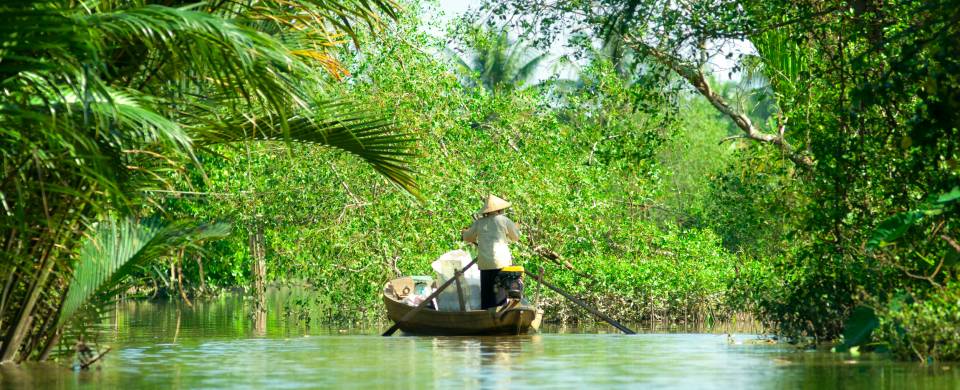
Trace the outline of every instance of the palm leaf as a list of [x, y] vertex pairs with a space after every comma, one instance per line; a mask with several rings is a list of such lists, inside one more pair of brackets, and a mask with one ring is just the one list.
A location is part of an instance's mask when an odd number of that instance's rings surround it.
[[[48, 316], [62, 325], [83, 310], [85, 302], [103, 302], [135, 265], [169, 253], [170, 248], [204, 238], [209, 233], [205, 228], [149, 222], [134, 226], [132, 221], [101, 222], [84, 238], [71, 226], [98, 215], [133, 214], [141, 209], [144, 191], [158, 184], [168, 186], [182, 175], [192, 149], [213, 143], [266, 139], [300, 140], [338, 147], [363, 157], [399, 185], [415, 190], [407, 163], [411, 138], [394, 131], [391, 122], [380, 116], [345, 108], [331, 115], [334, 104], [315, 104], [313, 96], [323, 95], [328, 78], [321, 67], [337, 75], [342, 69], [329, 48], [364, 25], [378, 30], [386, 17], [396, 19], [398, 6], [391, 0], [282, 0], [197, 2], [185, 7], [145, 5], [151, 1], [87, 0], [26, 0], [0, 3], [0, 91], [0, 142], [5, 145], [2, 157], [5, 175], [0, 193], [0, 230], [16, 251], [9, 260], [25, 274], [40, 275], [37, 280], [25, 277], [21, 284], [43, 286], [50, 272], [64, 276], [43, 289], [35, 288], [7, 305], [16, 325], [7, 329], [25, 328], [29, 315]], [[23, 347], [25, 332], [4, 331], [1, 361]], [[82, 253], [76, 268], [55, 260], [65, 253]], [[40, 265], [27, 253], [59, 253]], [[248, 115], [262, 122], [234, 120]], [[60, 302], [61, 315], [49, 313]], [[178, 5], [188, 2], [177, 0], [163, 4]], [[58, 292], [69, 285], [66, 296]]]
[[[119, 90], [101, 85], [96, 93], [79, 96], [72, 90], [59, 91], [54, 88], [34, 89], [33, 99], [26, 104], [0, 104], [0, 134], [8, 134], [23, 127], [36, 130], [21, 138], [27, 148], [46, 148], [50, 151], [52, 145], [59, 145], [69, 150], [69, 154], [59, 157], [49, 156], [47, 167], [58, 166], [62, 175], [68, 173], [81, 177], [114, 198], [116, 206], [124, 206], [131, 189], [144, 185], [155, 187], [157, 182], [168, 181], [170, 176], [154, 170], [139, 169], [134, 171], [132, 167], [143, 168], [145, 163], [153, 165], [150, 159], [137, 158], [150, 155], [141, 151], [166, 149], [166, 157], [153, 153], [151, 160], [164, 162], [159, 166], [167, 166], [177, 154], [193, 159], [192, 141], [180, 124], [152, 110], [157, 103], [150, 97], [134, 90]], [[45, 191], [75, 196], [76, 188], [54, 182], [45, 184]], [[43, 85], [32, 73], [23, 73], [18, 76], [22, 81], [32, 81]], [[82, 160], [82, 164], [65, 163], [64, 160]]]
[[525, 64], [517, 71], [513, 77], [512, 82], [514, 85], [523, 86], [534, 74], [539, 67], [541, 62], [548, 57], [548, 53], [542, 53], [532, 59]]
[[489, 85], [489, 89], [494, 89], [499, 86], [503, 85], [506, 80], [509, 80], [509, 73], [511, 70], [511, 65], [510, 61], [511, 55], [511, 48], [506, 30], [500, 31], [500, 33], [489, 46], [486, 53], [482, 75]]
[[[547, 54], [534, 54], [531, 59], [531, 49], [522, 41], [514, 41], [510, 39], [506, 29], [497, 31], [485, 31], [486, 39], [477, 39], [472, 42], [473, 62], [472, 66], [455, 54], [450, 55], [458, 68], [466, 73], [468, 72], [479, 76], [479, 84], [490, 91], [496, 91], [503, 88], [510, 89], [524, 86], [527, 80], [536, 73], [543, 60], [547, 58]], [[467, 78], [466, 82], [473, 82], [473, 78]], [[454, 53], [448, 49], [447, 53]], [[526, 58], [530, 59], [523, 63]]]
[[422, 197], [412, 175], [413, 171], [409, 164], [409, 159], [417, 155], [412, 149], [416, 139], [409, 135], [398, 131], [393, 121], [358, 104], [342, 101], [319, 101], [302, 114], [288, 117], [289, 130], [285, 131], [268, 117], [256, 119], [230, 120], [203, 129], [193, 135], [194, 142], [200, 146], [251, 141], [287, 141], [314, 144], [336, 149], [355, 155], [391, 181], [418, 198]]
[[63, 94], [66, 109], [75, 112], [87, 112], [87, 116], [95, 119], [99, 129], [115, 129], [111, 132], [103, 131], [99, 135], [121, 147], [132, 147], [162, 143], [172, 146], [174, 150], [190, 154], [192, 141], [178, 123], [156, 112], [151, 108], [155, 104], [150, 97], [134, 90], [121, 90], [105, 87], [103, 96], [91, 96], [84, 101], [68, 92]]
[[343, 0], [339, 1], [311, 0], [292, 1], [286, 0], [267, 0], [256, 6], [244, 11], [252, 11], [252, 17], [265, 17], [279, 24], [287, 24], [293, 27], [301, 28], [305, 25], [328, 30], [334, 33], [346, 32], [356, 43], [358, 39], [356, 24], [365, 25], [368, 29], [376, 31], [385, 24], [382, 16], [395, 20], [399, 17], [400, 6], [397, 2], [390, 0]]
[[194, 246], [206, 240], [225, 237], [229, 232], [229, 226], [225, 224], [197, 224], [186, 222], [163, 224], [156, 221], [139, 221], [129, 218], [117, 220], [111, 219], [100, 222], [82, 244], [79, 254], [79, 260], [68, 289], [58, 321], [58, 325], [62, 325], [69, 320], [86, 305], [105, 301], [115, 294], [123, 281], [134, 271], [149, 262], [170, 254], [176, 249], [186, 246]]
[[[39, 1], [18, 1], [16, 2], [5, 2], [0, 8], [0, 19], [5, 22], [0, 24], [0, 40], [4, 43], [0, 51], [0, 80], [5, 80], [19, 72], [53, 70], [74, 67], [74, 73], [78, 73], [79, 64], [69, 58], [69, 53], [92, 53], [95, 48], [84, 44], [84, 36], [78, 33], [80, 29], [77, 21], [65, 15], [63, 11], [54, 7], [45, 6]], [[35, 54], [39, 51], [45, 51], [51, 55], [40, 57]]]
[[[450, 48], [444, 47], [442, 50], [450, 60], [452, 60], [455, 72], [460, 74], [461, 80], [461, 84], [468, 88], [476, 87], [478, 83], [479, 72], [475, 71], [473, 66], [472, 66], [458, 53]], [[472, 58], [472, 62], [476, 62], [477, 58]]]
[[443, 52], [452, 60], [458, 71], [459, 71], [465, 74], [473, 74], [474, 70], [472, 66], [468, 64], [466, 60], [458, 53], [450, 48], [444, 47]]
[[282, 43], [268, 35], [219, 17], [188, 8], [177, 8], [149, 5], [142, 7], [94, 14], [83, 17], [84, 23], [94, 30], [91, 35], [101, 37], [103, 42], [112, 45], [141, 45], [149, 52], [166, 58], [167, 67], [188, 75], [201, 75], [207, 81], [204, 85], [218, 86], [226, 90], [237, 90], [246, 100], [263, 102], [283, 113], [287, 101], [302, 102], [303, 96], [292, 74], [309, 72], [304, 62], [297, 59]]
[[781, 95], [789, 95], [798, 88], [802, 75], [808, 68], [808, 62], [806, 52], [791, 37], [787, 29], [776, 29], [763, 32], [751, 37], [751, 41], [757, 49], [760, 62], [762, 62], [762, 72], [774, 90]]

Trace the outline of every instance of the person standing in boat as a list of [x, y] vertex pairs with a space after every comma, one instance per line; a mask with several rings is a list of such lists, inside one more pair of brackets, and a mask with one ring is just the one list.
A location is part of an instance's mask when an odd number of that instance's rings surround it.
[[462, 231], [462, 239], [467, 242], [475, 243], [478, 247], [478, 264], [481, 282], [480, 293], [482, 310], [499, 305], [496, 301], [495, 283], [496, 277], [502, 268], [512, 265], [512, 256], [508, 245], [519, 240], [519, 233], [514, 222], [504, 215], [505, 210], [510, 207], [512, 203], [491, 194], [486, 200], [484, 206], [478, 213], [483, 215], [468, 228]]

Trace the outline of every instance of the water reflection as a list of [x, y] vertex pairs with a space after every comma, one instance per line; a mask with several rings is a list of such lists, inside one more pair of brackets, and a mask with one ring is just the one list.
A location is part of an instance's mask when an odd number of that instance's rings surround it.
[[[380, 328], [347, 330], [304, 328], [269, 308], [265, 321], [265, 335], [259, 336], [248, 308], [241, 299], [222, 298], [206, 302], [194, 302], [194, 307], [138, 302], [120, 304], [117, 316], [104, 326], [103, 342], [115, 348], [96, 371], [73, 372], [68, 363], [11, 365], [0, 366], [0, 389], [13, 388], [441, 388], [513, 389], [532, 388], [622, 388], [627, 387], [712, 389], [767, 388], [842, 388], [859, 389], [907, 388], [960, 389], [960, 369], [947, 365], [928, 366], [893, 362], [881, 355], [864, 354], [857, 358], [844, 354], [798, 351], [783, 345], [728, 344], [726, 334], [642, 334], [634, 336], [590, 333], [550, 333], [517, 337], [379, 337]], [[754, 336], [738, 334], [736, 340], [750, 339]]]
[[473, 337], [440, 337], [430, 338], [433, 366], [433, 385], [437, 387], [462, 386], [474, 386], [486, 389], [496, 389], [509, 388], [516, 384], [513, 379], [522, 374], [524, 365], [528, 359], [543, 351], [541, 334], [515, 337], [509, 336]]

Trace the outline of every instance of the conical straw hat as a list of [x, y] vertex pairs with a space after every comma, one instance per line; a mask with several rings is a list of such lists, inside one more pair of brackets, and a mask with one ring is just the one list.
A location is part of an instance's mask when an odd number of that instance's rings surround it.
[[485, 202], [484, 207], [478, 212], [482, 214], [496, 211], [505, 209], [511, 207], [511, 203], [505, 200], [494, 195], [489, 195]]

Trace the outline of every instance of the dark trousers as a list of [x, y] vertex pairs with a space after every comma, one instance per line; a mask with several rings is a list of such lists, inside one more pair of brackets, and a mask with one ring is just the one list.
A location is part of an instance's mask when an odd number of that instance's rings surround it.
[[493, 269], [489, 270], [480, 270], [480, 287], [481, 309], [486, 309], [500, 305], [496, 298], [495, 284], [497, 273], [498, 275], [501, 269]]

